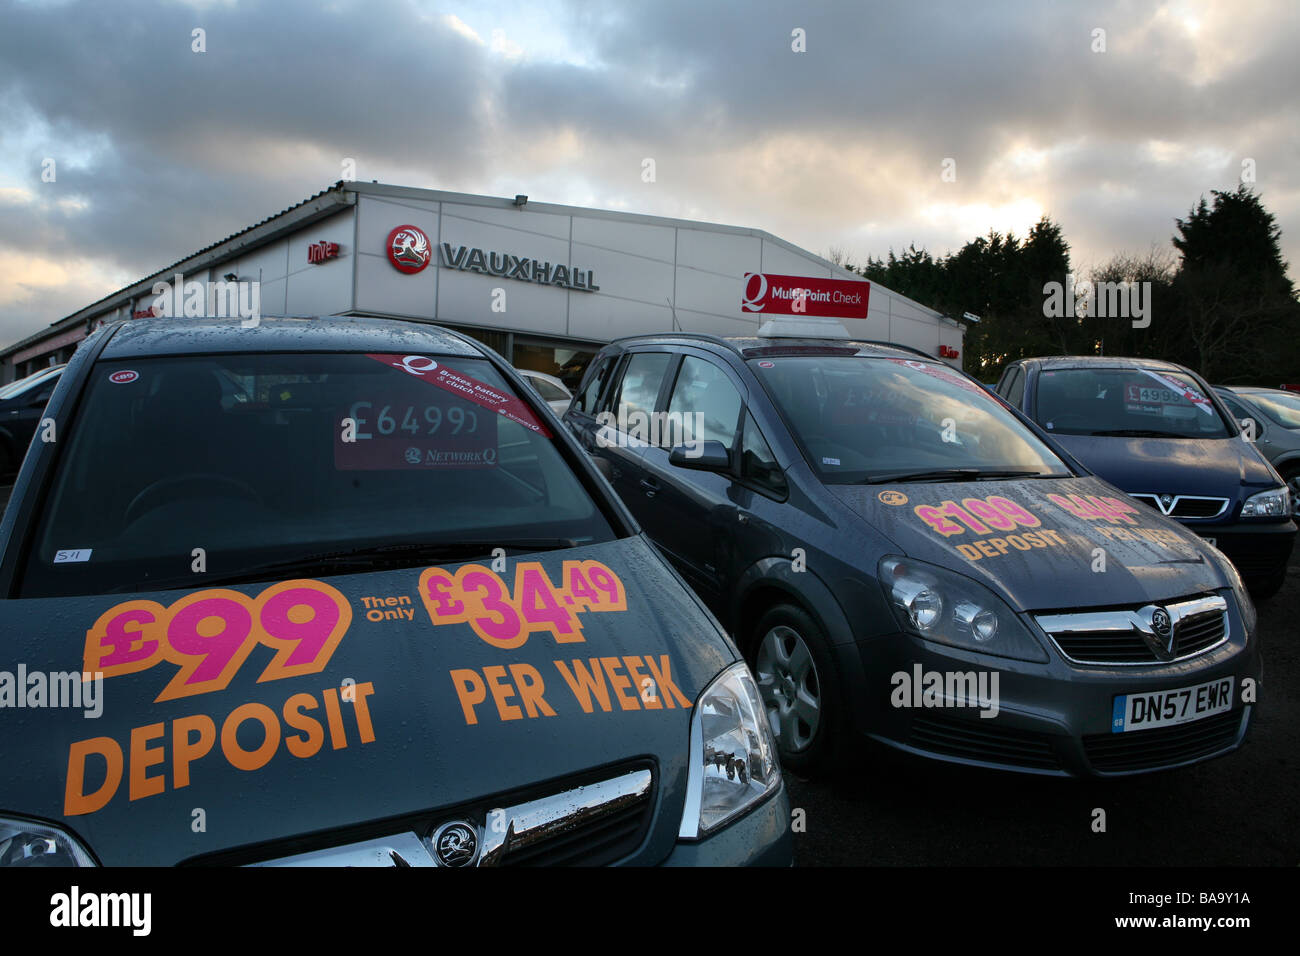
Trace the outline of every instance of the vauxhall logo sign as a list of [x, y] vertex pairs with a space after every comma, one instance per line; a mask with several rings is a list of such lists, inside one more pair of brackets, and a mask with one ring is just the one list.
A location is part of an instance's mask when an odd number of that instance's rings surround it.
[[[594, 271], [496, 251], [486, 251], [478, 247], [458, 246], [443, 242], [438, 250], [439, 266], [447, 268], [588, 292], [600, 291], [594, 277]], [[416, 226], [405, 225], [390, 232], [388, 256], [394, 267], [407, 274], [419, 272], [428, 264], [430, 243], [427, 235]]]
[[594, 281], [594, 271], [532, 259], [494, 251], [487, 252], [477, 247], [455, 246], [444, 241], [439, 248], [440, 266], [536, 283], [553, 285], [580, 291], [595, 292], [600, 288]]

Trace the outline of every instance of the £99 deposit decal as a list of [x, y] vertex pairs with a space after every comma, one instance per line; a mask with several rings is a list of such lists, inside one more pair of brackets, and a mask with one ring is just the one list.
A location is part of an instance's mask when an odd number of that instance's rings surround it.
[[188, 594], [167, 607], [148, 600], [132, 600], [115, 606], [102, 614], [87, 634], [82, 672], [101, 672], [105, 678], [147, 670], [165, 661], [178, 668], [154, 701], [158, 702], [225, 689], [258, 643], [272, 648], [276, 653], [257, 679], [261, 682], [320, 672], [325, 667], [351, 623], [352, 608], [340, 592], [321, 581], [297, 580], [274, 584], [254, 598], [230, 589], [210, 589]]
[[[534, 634], [545, 634], [557, 645], [584, 643], [583, 614], [627, 611], [627, 591], [617, 574], [601, 561], [563, 561], [559, 584], [553, 582], [539, 562], [519, 562], [510, 581], [478, 563], [465, 565], [453, 572], [431, 567], [420, 574], [420, 596], [433, 625], [467, 625], [482, 642], [502, 650], [520, 649]], [[669, 654], [646, 654], [551, 660], [551, 675], [526, 662], [454, 669], [448, 672], [467, 726], [479, 724], [481, 719], [508, 721], [558, 716], [556, 706], [588, 714], [689, 708], [692, 704], [673, 679]]]
[[[87, 633], [82, 672], [109, 678], [164, 667], [171, 675], [155, 699], [156, 704], [225, 690], [260, 644], [272, 651], [256, 679], [260, 683], [320, 673], [326, 666], [352, 622], [351, 606], [337, 589], [316, 580], [292, 580], [271, 585], [254, 598], [230, 589], [209, 589], [185, 595], [168, 606], [142, 599], [123, 602], [103, 613]], [[73, 742], [69, 747], [64, 796], [64, 815], [73, 816], [97, 812], [119, 796], [131, 802], [189, 787], [193, 768], [222, 760], [229, 769], [258, 772], [282, 752], [300, 760], [316, 756], [328, 743], [331, 751], [375, 742], [369, 706], [374, 683], [350, 681], [343, 688], [328, 686], [316, 693], [296, 692], [275, 708], [256, 700], [226, 706], [224, 714], [188, 713], [135, 727], [119, 737], [97, 736]]]

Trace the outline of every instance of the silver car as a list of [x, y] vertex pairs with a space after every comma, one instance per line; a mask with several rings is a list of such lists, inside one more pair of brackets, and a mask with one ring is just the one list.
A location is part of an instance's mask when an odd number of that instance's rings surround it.
[[1253, 427], [1254, 440], [1260, 450], [1274, 467], [1290, 489], [1293, 513], [1300, 515], [1300, 500], [1296, 499], [1300, 491], [1300, 393], [1279, 389], [1255, 387], [1229, 387], [1216, 386], [1215, 390], [1233, 415], [1240, 421], [1248, 435]]

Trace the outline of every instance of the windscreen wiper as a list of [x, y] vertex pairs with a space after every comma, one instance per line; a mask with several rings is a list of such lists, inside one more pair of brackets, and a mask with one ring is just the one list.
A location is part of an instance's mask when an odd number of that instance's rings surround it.
[[1123, 437], [1166, 437], [1183, 438], [1194, 437], [1187, 434], [1147, 429], [1112, 429], [1089, 432], [1091, 436]]
[[114, 588], [109, 592], [163, 590], [184, 586], [196, 587], [280, 578], [287, 575], [338, 574], [386, 568], [397, 568], [489, 556], [496, 547], [518, 553], [538, 552], [578, 547], [578, 539], [559, 537], [511, 538], [485, 537], [444, 542], [392, 544], [331, 551], [257, 565], [218, 575], [193, 574], [152, 581], [146, 580]]
[[1041, 477], [1053, 477], [1051, 474], [1035, 470], [988, 470], [971, 467], [967, 467], [869, 476], [856, 483], [861, 484], [878, 484], [898, 482], [964, 480], [992, 480], [1010, 478]]

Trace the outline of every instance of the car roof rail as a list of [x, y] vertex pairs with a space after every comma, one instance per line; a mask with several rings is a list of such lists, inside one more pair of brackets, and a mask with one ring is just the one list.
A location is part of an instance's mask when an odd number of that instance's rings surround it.
[[622, 344], [645, 340], [678, 339], [702, 341], [721, 346], [733, 352], [740, 352], [735, 344], [720, 336], [707, 333], [683, 332], [665, 332], [663, 333], [646, 333], [614, 339], [610, 344]]

